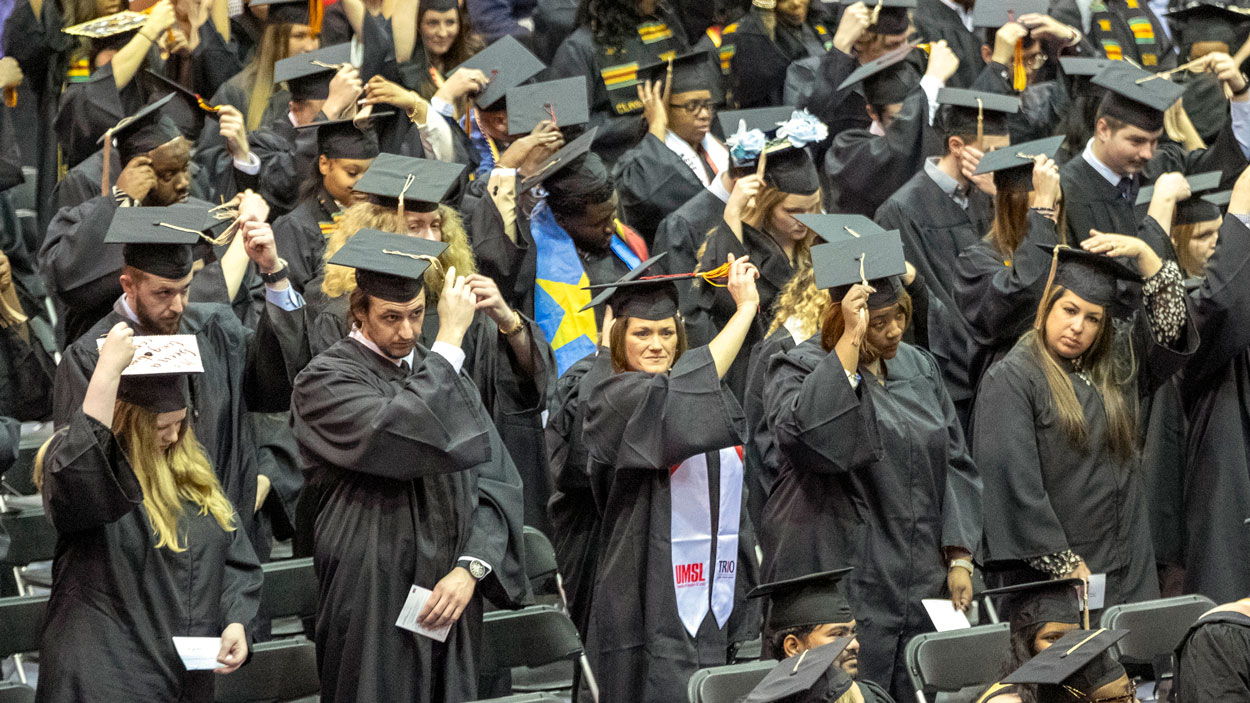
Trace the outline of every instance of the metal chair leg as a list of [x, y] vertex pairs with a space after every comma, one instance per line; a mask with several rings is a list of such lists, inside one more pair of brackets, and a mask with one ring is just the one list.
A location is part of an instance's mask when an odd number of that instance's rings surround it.
[[596, 679], [590, 666], [589, 661], [585, 653], [580, 656], [579, 661], [583, 675], [583, 683], [587, 686], [591, 693], [595, 703], [599, 703], [599, 688]]

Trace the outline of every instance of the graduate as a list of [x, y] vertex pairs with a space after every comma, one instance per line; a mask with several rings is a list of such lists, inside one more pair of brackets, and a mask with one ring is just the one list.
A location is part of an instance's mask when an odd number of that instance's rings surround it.
[[838, 134], [825, 154], [822, 170], [822, 180], [828, 188], [824, 201], [828, 211], [872, 216], [885, 200], [920, 170], [926, 157], [939, 154], [943, 151], [930, 127], [937, 107], [937, 94], [958, 64], [950, 50], [940, 43], [932, 45], [924, 75], [906, 58], [912, 51], [907, 45], [859, 68], [842, 82], [843, 89], [862, 81], [867, 114], [872, 121], [870, 128], [845, 130]]
[[1213, 703], [1217, 701], [1240, 700], [1250, 696], [1250, 684], [1244, 675], [1250, 663], [1250, 601], [1243, 599], [1216, 607], [1206, 613], [1193, 624], [1177, 648], [1176, 689], [1178, 699], [1190, 703]]
[[710, 132], [718, 98], [711, 91], [713, 68], [706, 53], [694, 52], [669, 61], [663, 61], [638, 70], [649, 78], [639, 83], [638, 94], [643, 103], [648, 132], [639, 144], [625, 153], [613, 169], [623, 215], [639, 232], [649, 247], [653, 245], [657, 228], [664, 217], [706, 189], [729, 165], [729, 154], [724, 144]]
[[[109, 327], [81, 404], [36, 457], [35, 478], [58, 536], [52, 586], [40, 655], [39, 701], [112, 701], [139, 696], [145, 700], [213, 701], [213, 675], [233, 672], [248, 659], [252, 622], [258, 610], [263, 575], [240, 519], [214, 471], [215, 466], [198, 441], [190, 417], [195, 410], [187, 375], [156, 370], [122, 376], [137, 356], [133, 328], [122, 320]], [[174, 637], [221, 637], [218, 668], [186, 672], [175, 648]], [[199, 353], [194, 343], [181, 353], [192, 358]]]
[[906, 258], [917, 268], [929, 288], [928, 348], [939, 361], [945, 383], [965, 430], [975, 384], [966, 365], [971, 342], [968, 327], [955, 303], [955, 264], [960, 253], [982, 237], [990, 225], [993, 186], [983, 176], [975, 182], [964, 170], [994, 148], [1005, 147], [1008, 141], [1007, 116], [1019, 111], [1019, 98], [943, 87], [938, 93], [938, 125], [944, 138], [944, 154], [926, 159], [922, 170], [916, 173], [878, 209], [874, 218], [883, 228], [900, 230]]
[[727, 664], [738, 646], [757, 637], [759, 613], [744, 596], [758, 581], [754, 529], [745, 513], [740, 447], [744, 434], [741, 409], [723, 380], [758, 311], [757, 272], [745, 257], [729, 257], [728, 287], [739, 310], [707, 346], [688, 350], [675, 290], [667, 280], [645, 281], [651, 259], [612, 285], [601, 287], [591, 305], [607, 304], [602, 347], [594, 364], [612, 371], [599, 379], [586, 398], [584, 430], [594, 502], [602, 518], [598, 562], [586, 650], [600, 685], [601, 702], [668, 701], [682, 694], [691, 675], [699, 669]]
[[[517, 607], [530, 596], [522, 556], [520, 478], [470, 378], [461, 370], [466, 356], [461, 346], [474, 316], [476, 298], [462, 275], [448, 268], [439, 298], [439, 333], [431, 348], [417, 343], [426, 301], [422, 276], [432, 260], [430, 242], [417, 237], [365, 231], [352, 238], [329, 263], [356, 268], [356, 288], [351, 297], [352, 332], [314, 360], [297, 376], [292, 397], [293, 425], [304, 471], [329, 482], [320, 500], [314, 538], [314, 564], [320, 581], [316, 633], [322, 699], [329, 701], [430, 700], [475, 700], [483, 595], [506, 607]], [[421, 609], [404, 606], [413, 585], [433, 591]], [[451, 629], [443, 643], [410, 628]], [[489, 519], [483, 519], [485, 505], [495, 508]], [[403, 612], [410, 629], [397, 626]]]
[[766, 654], [772, 658], [785, 659], [850, 638], [831, 666], [839, 668], [857, 682], [866, 702], [893, 702], [888, 694], [877, 684], [859, 678], [859, 643], [856, 637], [856, 623], [851, 606], [842, 593], [838, 583], [854, 569], [848, 567], [760, 585], [748, 594], [748, 598], [765, 598], [765, 616], [762, 634]]
[[857, 703], [861, 701], [891, 700], [878, 698], [874, 692], [865, 691], [863, 687], [837, 665], [838, 658], [843, 656], [844, 649], [855, 640], [850, 637], [843, 637], [821, 646], [781, 660], [748, 695], [742, 699], [743, 703]]
[[[1010, 625], [1010, 654], [1004, 665], [1001, 676], [1005, 677], [1016, 671], [1027, 661], [1052, 645], [1070, 631], [1079, 629], [1082, 623], [1084, 582], [1079, 579], [1059, 579], [1021, 584], [984, 591], [978, 595], [983, 597], [999, 622], [1006, 620]], [[1026, 684], [1008, 684], [995, 682], [977, 699], [977, 703], [992, 701], [1000, 703], [1036, 703], [1036, 689]]]
[[832, 38], [819, 13], [809, 10], [809, 2], [774, 2], [753, 3], [738, 23], [732, 37], [734, 52], [730, 65], [731, 89], [738, 107], [745, 109], [777, 105], [783, 103], [788, 68], [796, 61], [811, 59], [816, 64], [832, 46]]
[[1129, 630], [1073, 630], [1024, 664], [1003, 681], [1008, 684], [1036, 684], [1036, 700], [1040, 703], [1133, 703], [1137, 701], [1135, 680], [1129, 677], [1121, 664], [1114, 659], [1108, 650], [1117, 642], [1129, 634]]
[[784, 462], [764, 510], [761, 535], [765, 558], [763, 577], [778, 581], [845, 564], [856, 568], [845, 582], [847, 599], [856, 605], [862, 676], [880, 683], [897, 699], [910, 694], [902, 643], [932, 627], [919, 599], [947, 594], [956, 608], [965, 610], [971, 602], [972, 552], [981, 542], [980, 477], [968, 454], [954, 409], [934, 358], [901, 340], [911, 314], [910, 301], [897, 277], [907, 271], [898, 235], [849, 216], [823, 215], [806, 220], [833, 241], [812, 248], [816, 287], [829, 288], [832, 302], [822, 322], [821, 334], [771, 359], [764, 391], [765, 408]]
[[[1037, 580], [1039, 576], [1089, 578], [1091, 574], [1106, 574], [1105, 606], [1159, 597], [1138, 450], [1136, 403], [1179, 369], [1198, 344], [1176, 263], [1162, 261], [1148, 244], [1132, 236], [1099, 233], [1082, 243], [1082, 249], [1055, 246], [1048, 280], [1031, 329], [982, 379], [974, 415], [973, 455], [984, 482], [987, 580], [996, 586]], [[1135, 308], [1127, 308], [1118, 287], [1140, 284], [1140, 300]], [[1137, 272], [1114, 260], [1113, 256], [1128, 258]], [[1119, 360], [1136, 359], [1131, 367]]]
[[[501, 159], [516, 168], [519, 149], [508, 155], [508, 151], [516, 141], [510, 128], [507, 98], [510, 90], [527, 82], [545, 70], [545, 65], [517, 40], [511, 37], [506, 37], [490, 45], [470, 60], [470, 67], [482, 67], [493, 77], [480, 92], [473, 96], [472, 103], [464, 113], [463, 123], [478, 156], [474, 179], [484, 181]], [[548, 94], [545, 103], [550, 104], [554, 96]]]
[[1093, 135], [1097, 113], [1107, 89], [1093, 83], [1092, 78], [1100, 73], [1112, 62], [1108, 58], [1074, 57], [1064, 56], [1059, 59], [1061, 79], [1069, 101], [1067, 107], [1059, 117], [1053, 128], [1055, 134], [1067, 134], [1062, 149], [1054, 160], [1061, 165], [1065, 164], [1074, 156], [1080, 155]]
[[[1178, 50], [1178, 61], [1187, 62], [1214, 53], [1236, 55], [1246, 35], [1246, 16], [1221, 4], [1192, 0], [1172, 9], [1162, 19], [1171, 25], [1173, 38]], [[1182, 99], [1185, 113], [1189, 116], [1205, 142], [1212, 142], [1229, 121], [1228, 111], [1225, 107], [1226, 100], [1219, 79], [1210, 73], [1186, 73], [1179, 77], [1186, 89]]]
[[975, 0], [917, 0], [913, 21], [923, 41], [933, 43], [941, 41], [945, 42], [958, 61], [957, 67], [952, 68], [947, 81], [950, 87], [970, 88], [984, 66], [981, 57], [982, 38], [974, 31], [974, 14]]

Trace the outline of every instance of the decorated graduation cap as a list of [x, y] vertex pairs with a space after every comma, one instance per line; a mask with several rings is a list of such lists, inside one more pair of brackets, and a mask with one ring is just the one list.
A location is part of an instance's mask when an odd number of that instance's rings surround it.
[[1164, 112], [1183, 96], [1184, 88], [1170, 81], [1164, 73], [1152, 73], [1120, 61], [1112, 63], [1093, 78], [1093, 83], [1108, 90], [1099, 109], [1099, 116], [1107, 116], [1138, 127], [1147, 131], [1155, 131], [1163, 129]]
[[507, 91], [507, 103], [508, 131], [510, 135], [528, 134], [542, 121], [549, 120], [561, 128], [589, 123], [589, 105], [585, 80], [581, 75], [568, 78], [517, 86]]
[[1118, 641], [1129, 634], [1128, 630], [1103, 629], [1093, 630], [1076, 630], [1068, 633], [1003, 679], [1004, 684], [1039, 684], [1039, 700], [1042, 696], [1042, 686], [1060, 687], [1069, 695], [1057, 697], [1061, 700], [1082, 700], [1099, 688], [1125, 675], [1124, 669], [1107, 651]]
[[[870, 29], [878, 34], [889, 35], [900, 34], [907, 31], [910, 25], [908, 10], [916, 7], [916, 0], [880, 0], [874, 3], [870, 2], [866, 4], [871, 8]], [[861, 0], [841, 0], [842, 6], [849, 6]]]
[[765, 184], [786, 194], [811, 195], [820, 189], [819, 175], [815, 165], [806, 150], [807, 146], [821, 142], [829, 136], [827, 126], [805, 110], [796, 110], [781, 124], [768, 132], [758, 129], [747, 129], [744, 122], [739, 123], [738, 130], [726, 139], [732, 169], [739, 175], [752, 171], [759, 173], [761, 164]]
[[907, 271], [900, 233], [896, 230], [886, 231], [871, 220], [861, 215], [828, 214], [824, 215], [795, 215], [798, 220], [824, 238], [827, 242], [811, 248], [815, 286], [819, 289], [828, 289], [833, 300], [840, 300], [854, 284], [864, 284], [875, 288], [866, 301], [870, 310], [890, 306], [898, 301], [902, 285], [898, 277]]
[[177, 280], [190, 274], [196, 257], [192, 247], [203, 240], [203, 232], [209, 225], [207, 210], [195, 206], [176, 205], [165, 207], [148, 207], [118, 208], [112, 219], [104, 240], [108, 244], [122, 244], [124, 264], [161, 278]]
[[865, 99], [868, 104], [877, 106], [901, 103], [920, 84], [921, 74], [918, 68], [906, 59], [916, 47], [909, 44], [898, 47], [859, 67], [846, 77], [838, 87], [839, 92], [857, 83], [862, 82]]
[[474, 99], [477, 106], [486, 110], [507, 109], [509, 92], [546, 69], [544, 63], [512, 36], [505, 35], [458, 66], [456, 70], [473, 69], [481, 71], [488, 79], [488, 83]]
[[978, 143], [985, 134], [996, 135], [1008, 135], [1007, 115], [1018, 113], [1022, 101], [1017, 97], [972, 90], [942, 87], [938, 92], [937, 101], [942, 106], [940, 116], [943, 133], [947, 136], [976, 134]]
[[854, 637], [842, 637], [820, 647], [803, 651], [778, 663], [744, 699], [742, 703], [832, 703], [847, 693], [854, 684], [854, 680], [840, 667], [834, 664]]
[[1048, 14], [1049, 9], [1047, 0], [977, 0], [973, 13], [973, 22], [975, 28], [997, 29], [1011, 22], [1016, 21], [1022, 16], [1028, 14]]
[[[152, 335], [135, 337], [135, 358], [122, 374], [118, 386], [117, 399], [155, 413], [176, 412], [189, 406], [189, 373], [202, 373], [203, 367], [197, 338], [193, 335]], [[168, 359], [159, 357], [167, 355]]]
[[[317, 153], [332, 159], [374, 159], [380, 154], [377, 135], [370, 127], [368, 121], [358, 125], [354, 119], [342, 119], [317, 122], [296, 126], [295, 130], [316, 130]], [[373, 113], [370, 117], [379, 117], [387, 113]]]
[[1174, 33], [1177, 45], [1181, 48], [1181, 58], [1187, 58], [1194, 42], [1220, 42], [1226, 44], [1225, 52], [1231, 53], [1236, 52], [1239, 47], [1239, 38], [1244, 36], [1242, 29], [1250, 18], [1249, 12], [1230, 4], [1198, 0], [1185, 3], [1165, 14], [1175, 29]]
[[840, 569], [816, 573], [804, 576], [760, 585], [747, 594], [748, 598], [768, 598], [767, 627], [774, 632], [790, 628], [836, 623], [845, 623], [854, 619], [851, 608], [839, 585], [841, 580], [852, 571], [853, 566]]
[[368, 194], [375, 203], [396, 208], [400, 211], [433, 212], [459, 179], [466, 166], [460, 164], [385, 153], [379, 155], [352, 189]]
[[610, 176], [603, 162], [590, 150], [598, 128], [592, 128], [564, 146], [550, 157], [532, 174], [523, 180], [522, 187], [526, 191], [542, 183], [549, 192], [571, 194], [592, 192], [611, 182]]
[[778, 107], [767, 107], [721, 112], [717, 116], [723, 135], [729, 136], [737, 132], [744, 125], [746, 130], [759, 130], [763, 132], [768, 132], [774, 130], [789, 119], [797, 108], [790, 106], [780, 106]]
[[1025, 192], [1032, 190], [1032, 170], [1036, 156], [1045, 156], [1053, 159], [1065, 140], [1067, 135], [1059, 135], [1008, 146], [985, 153], [973, 175], [993, 173], [996, 187]]
[[357, 286], [368, 295], [391, 302], [406, 303], [417, 297], [423, 288], [424, 273], [431, 264], [437, 265], [437, 258], [449, 246], [443, 242], [363, 228], [349, 239], [329, 260], [328, 264], [354, 268]]
[[678, 300], [677, 289], [673, 282], [674, 278], [666, 276], [648, 277], [651, 268], [668, 253], [662, 252], [643, 262], [613, 283], [586, 286], [594, 295], [593, 299], [580, 310], [584, 311], [606, 303], [611, 305], [615, 318], [630, 317], [655, 321], [670, 319], [678, 314]]
[[98, 49], [119, 48], [132, 38], [133, 34], [143, 27], [149, 17], [145, 14], [127, 10], [77, 24], [63, 29], [66, 34], [90, 39], [93, 46]]
[[993, 598], [999, 618], [1009, 621], [1013, 632], [1029, 626], [1049, 622], [1081, 625], [1084, 603], [1076, 588], [1084, 583], [1081, 579], [1070, 578], [1018, 584], [984, 591], [981, 595], [987, 598]]
[[249, 7], [267, 6], [269, 10], [267, 22], [271, 24], [278, 23], [299, 24], [311, 26], [314, 35], [319, 34], [324, 13], [324, 5], [323, 0], [251, 0]]
[[[1220, 218], [1220, 211], [1218, 205], [1202, 198], [1202, 194], [1212, 192], [1219, 188], [1223, 174], [1220, 170], [1185, 176], [1190, 188], [1190, 198], [1177, 203], [1173, 224], [1191, 224]], [[1136, 204], [1148, 204], [1154, 195], [1154, 185], [1140, 188]]]
[[[1054, 246], [1038, 244], [1042, 248], [1053, 255], [1052, 268], [1053, 284], [1071, 291], [1087, 302], [1107, 307], [1117, 303], [1118, 282], [1141, 283], [1142, 279], [1139, 274], [1108, 256], [1062, 245]], [[1050, 288], [1048, 284], [1047, 296]]]
[[329, 94], [329, 83], [342, 64], [351, 63], [351, 50], [349, 42], [336, 45], [289, 57], [274, 64], [273, 78], [275, 84], [286, 82], [294, 100], [313, 100], [326, 99]]

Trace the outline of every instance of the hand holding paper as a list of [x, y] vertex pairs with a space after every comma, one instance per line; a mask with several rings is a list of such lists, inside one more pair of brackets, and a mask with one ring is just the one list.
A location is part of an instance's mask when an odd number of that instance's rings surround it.
[[213, 669], [214, 673], [221, 674], [231, 673], [238, 669], [247, 658], [248, 652], [247, 640], [244, 627], [239, 623], [232, 623], [225, 628], [220, 639], [220, 647], [215, 660], [223, 666]]

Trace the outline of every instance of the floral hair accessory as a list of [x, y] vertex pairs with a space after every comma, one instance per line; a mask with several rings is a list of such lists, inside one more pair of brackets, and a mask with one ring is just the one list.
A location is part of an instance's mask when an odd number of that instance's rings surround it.
[[758, 129], [747, 130], [745, 120], [740, 120], [737, 132], [726, 140], [726, 144], [734, 161], [740, 163], [745, 163], [755, 160], [764, 149], [767, 142], [764, 132]]
[[776, 133], [777, 137], [787, 139], [793, 147], [798, 148], [825, 140], [828, 136], [828, 129], [825, 124], [805, 110], [795, 110], [789, 120], [779, 126]]

